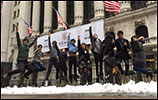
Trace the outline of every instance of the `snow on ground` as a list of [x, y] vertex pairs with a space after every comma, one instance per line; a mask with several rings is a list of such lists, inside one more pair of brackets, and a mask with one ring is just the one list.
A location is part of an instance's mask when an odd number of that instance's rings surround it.
[[99, 83], [97, 83], [90, 85], [83, 85], [75, 86], [67, 85], [64, 87], [49, 86], [47, 87], [23, 87], [19, 88], [16, 86], [12, 87], [1, 88], [1, 94], [53, 94], [70, 93], [150, 93], [157, 94], [157, 82], [155, 82], [151, 81], [150, 83], [140, 82], [135, 84], [135, 82], [131, 80], [129, 83], [121, 85], [115, 85], [108, 83], [103, 85]]

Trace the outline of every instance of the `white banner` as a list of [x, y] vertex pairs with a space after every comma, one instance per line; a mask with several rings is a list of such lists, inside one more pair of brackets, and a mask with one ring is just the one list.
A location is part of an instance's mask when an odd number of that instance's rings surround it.
[[37, 40], [37, 45], [41, 44], [43, 46], [42, 51], [43, 52], [48, 52], [49, 50], [48, 37], [48, 35], [44, 35], [46, 36], [39, 37]]
[[[89, 29], [90, 26], [92, 26], [92, 33], [95, 34], [95, 33], [98, 34], [99, 39], [103, 40], [104, 38], [104, 20], [99, 20], [101, 21], [92, 22], [92, 23], [81, 26], [75, 27], [76, 28], [71, 28], [71, 29], [59, 32], [58, 32], [51, 34], [51, 44], [53, 41], [57, 41], [57, 46], [58, 44], [59, 49], [66, 48], [67, 48], [68, 36], [69, 31], [71, 33], [70, 38], [71, 39], [75, 39], [76, 41], [76, 45], [77, 47], [78, 35], [80, 35], [81, 43], [83, 43], [83, 42], [87, 44], [90, 44]], [[47, 36], [43, 36], [38, 38], [37, 43], [38, 44], [42, 44], [43, 46], [42, 50], [43, 52], [47, 52], [49, 51], [48, 40], [48, 34]]]

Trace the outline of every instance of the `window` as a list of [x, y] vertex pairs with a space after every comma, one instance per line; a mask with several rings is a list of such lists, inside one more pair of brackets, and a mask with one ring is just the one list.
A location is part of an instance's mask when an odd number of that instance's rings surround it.
[[17, 21], [17, 26], [19, 26], [19, 23]]
[[20, 13], [20, 9], [18, 9], [18, 12], [17, 17], [19, 17]]
[[147, 7], [146, 2], [148, 1], [131, 1], [131, 6], [132, 10], [136, 10], [142, 8]]
[[15, 30], [15, 24], [13, 24], [13, 27], [12, 32], [16, 31]]
[[144, 36], [144, 38], [148, 38], [149, 37], [148, 33], [148, 29], [147, 26], [143, 25], [142, 25], [136, 28], [136, 35], [140, 36]]
[[16, 11], [14, 11], [14, 14], [13, 19], [17, 18], [16, 17]]
[[17, 1], [16, 0], [14, 6], [18, 5], [17, 4]]

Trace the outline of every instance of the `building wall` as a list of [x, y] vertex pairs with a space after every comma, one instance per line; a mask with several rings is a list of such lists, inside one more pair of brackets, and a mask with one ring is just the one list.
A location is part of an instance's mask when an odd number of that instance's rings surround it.
[[[6, 62], [7, 60], [7, 53], [9, 52], [7, 52], [9, 44], [8, 45], [9, 40], [8, 42], [9, 38], [10, 29], [11, 17], [10, 19], [12, 8], [12, 2], [11, 1], [5, 2], [7, 1], [3, 1], [3, 9], [1, 11], [2, 15], [1, 16], [1, 60], [2, 62]], [[7, 12], [9, 13], [6, 13]]]
[[[93, 17], [87, 15], [87, 18], [92, 18], [91, 20], [89, 19], [87, 20], [92, 21], [98, 20], [104, 18], [105, 18], [105, 28], [110, 27], [112, 27], [115, 33], [115, 34], [120, 30], [122, 30], [125, 34], [123, 36], [129, 40], [135, 33], [135, 29], [139, 26], [142, 25], [146, 25], [148, 29], [149, 37], [149, 38], [156, 37], [157, 39], [157, 2], [148, 2], [148, 3], [147, 7], [131, 11], [130, 4], [130, 2], [121, 1], [119, 2], [121, 7], [121, 13], [119, 14], [114, 14], [110, 17], [108, 17], [104, 16], [104, 8], [103, 3], [102, 1], [98, 2], [96, 0], [93, 4], [91, 1], [90, 5], [91, 7], [94, 3], [94, 11], [90, 12]], [[15, 24], [19, 23], [19, 31], [21, 39], [22, 40], [26, 35], [27, 37], [27, 30], [21, 18], [23, 18], [26, 22], [31, 23], [31, 1], [21, 1], [17, 1], [17, 5], [15, 7], [15, 1], [3, 1], [3, 4], [1, 1], [1, 4], [3, 8], [1, 11], [1, 30], [1, 57], [1, 61], [8, 62], [13, 62], [13, 69], [17, 69], [17, 62], [16, 60], [18, 52], [15, 29], [13, 32], [13, 24]], [[79, 5], [77, 9], [74, 5], [74, 19], [76, 23], [73, 24], [72, 27], [75, 25], [82, 25], [83, 21], [84, 11], [89, 12], [85, 9], [84, 9], [83, 2], [78, 2], [76, 0], [74, 4]], [[47, 22], [46, 26], [43, 26], [44, 30], [51, 27], [51, 17], [50, 15], [48, 19], [46, 18]], [[48, 10], [52, 11], [52, 6], [51, 8], [50, 2], [44, 1], [47, 2], [47, 7], [44, 7], [44, 10], [48, 9]], [[18, 8], [20, 11], [20, 16], [13, 19], [14, 15], [14, 11], [18, 12]], [[151, 52], [153, 48], [157, 48], [158, 47], [154, 46], [148, 51], [152, 54], [155, 55], [156, 60], [157, 58], [157, 49], [155, 53]], [[34, 45], [29, 52], [29, 57], [31, 57], [33, 53], [34, 49]], [[63, 14], [66, 14], [65, 10], [60, 9], [61, 6], [58, 6], [58, 10]], [[95, 79], [95, 65], [93, 63], [93, 75]], [[55, 73], [55, 69], [53, 67], [53, 75], [51, 76], [54, 80]], [[44, 62], [43, 62], [47, 68], [48, 64], [48, 61]], [[43, 80], [44, 76], [42, 75], [46, 73], [40, 73], [40, 74]], [[63, 29], [64, 28], [59, 29], [58, 26], [56, 30], [53, 31], [59, 30], [57, 31], [59, 31]], [[44, 13], [46, 17], [49, 13]], [[97, 7], [97, 4], [102, 6]], [[38, 11], [36, 8], [36, 12], [41, 12], [39, 11]], [[157, 44], [157, 43], [156, 39], [155, 42], [153, 42]], [[65, 2], [61, 4], [65, 5]], [[148, 44], [152, 46], [152, 43]], [[50, 58], [46, 58], [47, 61]], [[78, 8], [82, 8], [83, 10], [79, 9]], [[147, 43], [147, 48], [149, 48]], [[132, 69], [132, 67], [129, 68]], [[18, 77], [18, 76], [19, 75], [15, 76]], [[156, 64], [157, 66], [157, 61]]]

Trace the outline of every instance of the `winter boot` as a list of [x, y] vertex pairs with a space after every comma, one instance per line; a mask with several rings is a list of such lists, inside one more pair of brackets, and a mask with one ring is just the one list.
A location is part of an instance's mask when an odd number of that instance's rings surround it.
[[48, 81], [47, 79], [44, 83], [44, 86], [48, 86]]
[[97, 83], [99, 83], [99, 77], [97, 77], [96, 80]]

